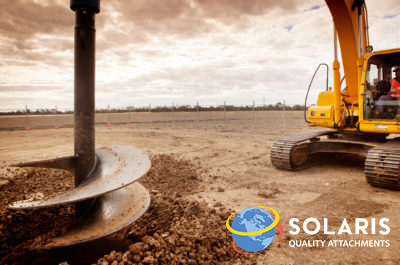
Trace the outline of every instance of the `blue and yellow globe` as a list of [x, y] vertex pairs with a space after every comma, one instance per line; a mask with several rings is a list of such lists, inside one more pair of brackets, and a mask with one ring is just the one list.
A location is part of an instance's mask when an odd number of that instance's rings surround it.
[[[232, 233], [233, 239], [238, 246], [244, 250], [250, 252], [257, 252], [262, 250], [268, 247], [272, 242], [275, 236], [276, 227], [276, 222], [267, 211], [261, 208], [257, 207], [250, 207], [252, 208], [247, 208], [238, 213], [233, 220], [231, 228], [236, 231], [233, 232], [228, 228]], [[244, 234], [254, 232], [252, 233], [256, 235], [240, 235], [242, 231]], [[262, 230], [269, 230], [263, 233]]]

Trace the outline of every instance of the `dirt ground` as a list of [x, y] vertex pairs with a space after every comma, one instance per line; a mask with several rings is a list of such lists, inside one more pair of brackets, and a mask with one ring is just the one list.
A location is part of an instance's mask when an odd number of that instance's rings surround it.
[[[108, 127], [101, 125], [96, 126], [96, 147], [118, 144], [134, 146], [150, 155], [157, 169], [168, 163], [170, 168], [177, 168], [176, 172], [153, 173], [142, 182], [152, 193], [152, 204], [148, 212], [131, 227], [119, 234], [129, 239], [126, 244], [115, 243], [99, 249], [96, 259], [81, 263], [116, 264], [125, 258], [131, 260], [138, 259], [142, 263], [145, 255], [157, 258], [145, 262], [178, 263], [172, 254], [162, 259], [169, 252], [177, 253], [162, 244], [162, 235], [170, 238], [172, 231], [182, 231], [175, 236], [185, 238], [189, 243], [175, 244], [176, 248], [186, 246], [188, 250], [175, 255], [187, 255], [186, 263], [190, 263], [191, 255], [199, 257], [202, 252], [203, 260], [212, 263], [220, 263], [291, 264], [400, 264], [399, 250], [400, 246], [400, 192], [371, 187], [366, 183], [363, 170], [363, 160], [344, 158], [324, 162], [311, 168], [296, 172], [279, 171], [271, 165], [269, 154], [272, 143], [283, 136], [291, 135], [310, 129], [305, 126], [300, 114], [287, 113], [285, 121], [278, 115], [249, 121], [229, 120], [225, 125], [222, 121], [142, 124], [134, 125], [121, 124]], [[20, 173], [10, 170], [9, 164], [73, 155], [73, 128], [28, 130], [0, 131], [0, 175], [3, 186], [8, 184], [6, 180]], [[279, 212], [284, 232], [278, 244], [258, 253], [242, 256], [233, 251], [230, 235], [226, 230], [225, 221], [231, 213], [236, 213], [246, 208], [260, 205], [271, 207]], [[390, 247], [305, 247], [293, 248], [288, 245], [291, 240], [390, 240]], [[388, 235], [375, 234], [361, 235], [354, 234], [355, 218], [377, 219], [388, 218], [390, 230]], [[297, 235], [290, 235], [289, 219], [296, 218], [300, 219], [299, 226], [310, 216], [321, 221], [322, 229], [317, 235], [308, 235], [302, 232]], [[323, 235], [323, 218], [328, 218], [330, 231], [338, 231], [345, 217], [354, 235], [345, 234]], [[184, 224], [192, 224], [200, 229], [195, 234], [201, 236], [201, 232], [210, 237], [210, 242], [185, 237], [185, 233], [194, 232]], [[189, 183], [196, 184], [179, 186], [174, 178], [165, 179], [164, 186], [159, 184], [165, 176], [191, 177], [196, 176]], [[182, 209], [171, 216], [159, 209], [168, 209], [172, 205]], [[186, 213], [192, 208], [200, 211]], [[137, 250], [147, 244], [148, 249]], [[201, 247], [211, 244], [209, 249]], [[75, 262], [66, 259], [71, 265]]]

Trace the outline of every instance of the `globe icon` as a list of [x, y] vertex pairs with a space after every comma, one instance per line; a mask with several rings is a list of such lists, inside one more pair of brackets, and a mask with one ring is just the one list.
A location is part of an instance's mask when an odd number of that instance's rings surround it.
[[[268, 212], [260, 208], [256, 207], [250, 207], [252, 208], [247, 208], [238, 213], [233, 220], [232, 224], [232, 228], [237, 231], [244, 232], [253, 232], [261, 230], [267, 227], [272, 224], [274, 220]], [[261, 234], [248, 236], [244, 236], [233, 233], [232, 234], [233, 239], [238, 246], [244, 250], [250, 252], [257, 252], [262, 250], [268, 247], [272, 242], [275, 236], [276, 228], [275, 227], [270, 230]]]

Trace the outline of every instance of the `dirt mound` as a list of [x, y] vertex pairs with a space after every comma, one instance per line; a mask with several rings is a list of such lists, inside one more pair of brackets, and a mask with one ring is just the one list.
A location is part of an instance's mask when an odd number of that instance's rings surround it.
[[110, 264], [118, 264], [122, 261], [125, 264], [220, 264], [224, 262], [229, 263], [237, 262], [243, 264], [247, 262], [247, 257], [238, 253], [233, 250], [231, 245], [232, 239], [231, 235], [225, 227], [226, 218], [231, 214], [223, 208], [211, 208], [207, 204], [183, 199], [174, 195], [166, 196], [162, 194], [158, 194], [152, 197], [152, 203], [150, 208], [146, 214], [137, 222], [126, 231], [128, 237], [135, 241], [126, 251], [113, 251], [97, 261], [97, 264], [105, 265]]
[[220, 208], [212, 208], [205, 203], [186, 199], [184, 195], [192, 194], [198, 191], [201, 178], [191, 162], [184, 160], [178, 160], [168, 155], [157, 155], [152, 157], [152, 168], [147, 176], [144, 177], [139, 181], [152, 191], [151, 204], [148, 211], [135, 223], [125, 231], [125, 237], [131, 239], [133, 243], [124, 251], [112, 251], [97, 261], [97, 264], [117, 264], [121, 262], [125, 264], [209, 264], [232, 263], [236, 261], [242, 264], [246, 262], [247, 257], [239, 254], [233, 250], [231, 245], [232, 239], [231, 235], [224, 225], [230, 214], [220, 203]]
[[[225, 222], [230, 213], [220, 204], [211, 207], [204, 202], [195, 201], [187, 196], [198, 192], [202, 178], [197, 167], [190, 161], [178, 159], [171, 155], [155, 155], [151, 157], [153, 167], [140, 181], [151, 193], [151, 203], [147, 212], [131, 226], [109, 237], [113, 240], [117, 239], [124, 244], [115, 244], [103, 252], [108, 254], [99, 259], [99, 251], [92, 251], [88, 247], [75, 248], [76, 253], [69, 251], [54, 250], [48, 251], [37, 251], [34, 247], [45, 243], [48, 239], [64, 233], [74, 221], [74, 209], [72, 205], [35, 210], [13, 211], [8, 209], [7, 205], [14, 201], [32, 198], [38, 194], [43, 197], [50, 197], [72, 188], [72, 175], [66, 171], [50, 169], [29, 169], [17, 170], [9, 183], [0, 187], [0, 213], [1, 223], [0, 227], [1, 241], [0, 264], [38, 264], [57, 263], [64, 261], [73, 264], [87, 264], [92, 256], [92, 261], [101, 264], [114, 264], [122, 262], [129, 264], [216, 264], [223, 262], [231, 263], [235, 262], [246, 263], [247, 257], [239, 254], [231, 248], [232, 237], [225, 227]], [[85, 248], [85, 256], [83, 259], [81, 251]], [[102, 239], [103, 243], [108, 239]]]
[[222, 208], [212, 208], [204, 203], [183, 199], [174, 195], [166, 196], [162, 194], [158, 194], [152, 197], [152, 205], [146, 214], [136, 223], [127, 230], [127, 236], [131, 238], [136, 243], [131, 244], [127, 250], [119, 252], [113, 251], [98, 260], [97, 264], [117, 264], [122, 261], [126, 264], [217, 264], [224, 262], [231, 263], [235, 261], [244, 264], [247, 256], [241, 255], [233, 250], [231, 244], [232, 238], [225, 226], [226, 218], [231, 214]]
[[172, 192], [180, 196], [196, 193], [198, 191], [201, 178], [195, 165], [190, 161], [176, 158], [172, 155], [160, 154], [162, 155], [154, 155], [151, 157], [152, 165], [148, 174], [138, 181], [153, 193], [161, 192], [168, 194]]
[[31, 210], [12, 210], [8, 209], [8, 205], [15, 201], [35, 198], [40, 197], [42, 198], [54, 196], [56, 194], [64, 192], [72, 187], [72, 176], [68, 171], [51, 169], [39, 169], [31, 168], [29, 169], [10, 169], [15, 172], [14, 178], [8, 179], [8, 182], [0, 187], [0, 264], [24, 263], [24, 259], [28, 257], [31, 251], [51, 238], [55, 237], [66, 232], [68, 228], [74, 221], [74, 209], [73, 205], [68, 205], [43, 209]]

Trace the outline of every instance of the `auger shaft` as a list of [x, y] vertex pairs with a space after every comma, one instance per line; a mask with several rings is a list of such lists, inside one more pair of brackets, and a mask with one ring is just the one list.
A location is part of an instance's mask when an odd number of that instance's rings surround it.
[[72, 1], [71, 6], [76, 14], [75, 37], [75, 56], [74, 83], [74, 147], [76, 159], [75, 170], [75, 187], [89, 174], [95, 164], [95, 74], [95, 9], [84, 6], [73, 6], [72, 4], [77, 1]]
[[[77, 1], [71, 0], [71, 9], [75, 11], [75, 38], [74, 48], [75, 52], [74, 57], [74, 147], [74, 153], [76, 158], [74, 166], [74, 183], [76, 187], [86, 178], [95, 166], [96, 162], [95, 147], [95, 32], [95, 14], [99, 12], [99, 1]], [[89, 207], [91, 200], [83, 202], [77, 203], [76, 210], [78, 216], [82, 215]]]

